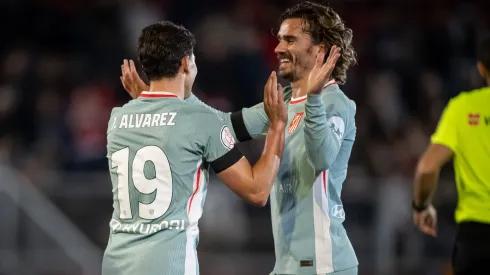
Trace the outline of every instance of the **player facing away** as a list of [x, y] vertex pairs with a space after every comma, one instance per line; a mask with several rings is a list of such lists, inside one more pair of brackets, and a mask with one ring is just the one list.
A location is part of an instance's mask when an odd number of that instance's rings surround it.
[[455, 219], [458, 226], [455, 241], [453, 248], [452, 263], [454, 275], [481, 274], [489, 274], [490, 251], [490, 114], [490, 35], [481, 40], [478, 46], [478, 56], [477, 67], [480, 74], [486, 81], [487, 86], [480, 89], [461, 93], [449, 101], [440, 119], [437, 129], [431, 138], [431, 142], [418, 164], [414, 180], [413, 217], [415, 225], [424, 233], [435, 237], [437, 229], [437, 213], [432, 203], [432, 198], [436, 190], [440, 170], [449, 160], [454, 159], [455, 180], [458, 193], [458, 202], [455, 214]]
[[201, 216], [207, 190], [208, 172], [210, 166], [226, 185], [245, 200], [259, 206], [265, 205], [279, 166], [284, 147], [284, 134], [287, 117], [287, 112], [281, 89], [278, 85], [275, 73], [271, 74], [264, 91], [265, 108], [271, 125], [267, 133], [265, 148], [258, 162], [252, 167], [234, 146], [234, 139], [228, 127], [217, 115], [202, 106], [184, 101], [192, 87], [197, 71], [193, 53], [195, 41], [193, 35], [183, 27], [169, 22], [162, 22], [144, 28], [138, 40], [138, 54], [150, 83], [149, 89], [122, 107], [113, 109], [108, 125], [107, 144], [110, 173], [113, 187], [114, 210], [110, 225], [110, 237], [103, 259], [102, 274], [107, 275], [143, 274], [148, 275], [188, 275], [199, 274], [196, 249], [199, 235], [198, 221]]
[[[355, 52], [352, 46], [352, 31], [345, 26], [338, 14], [329, 7], [308, 2], [303, 2], [285, 11], [281, 17], [281, 25], [277, 35], [279, 41], [275, 51], [280, 62], [278, 74], [292, 84], [284, 88], [284, 97], [288, 110], [288, 123], [284, 133], [286, 140], [286, 145], [281, 164], [270, 197], [271, 213], [276, 261], [272, 274], [324, 274], [353, 275], [357, 274], [358, 261], [350, 241], [343, 226], [345, 215], [341, 199], [342, 186], [347, 174], [347, 167], [356, 133], [355, 118], [356, 105], [341, 90], [339, 85], [345, 82], [348, 68], [356, 62]], [[238, 141], [244, 141], [263, 135], [270, 127], [264, 103], [232, 113], [224, 113], [207, 106], [191, 94], [186, 100], [191, 103], [205, 106], [219, 115], [227, 124]], [[146, 86], [137, 73], [133, 62], [124, 61], [121, 80], [125, 88], [132, 97], [137, 97]], [[332, 74], [319, 76], [319, 72], [328, 72]], [[315, 87], [314, 81], [321, 81], [321, 85]], [[328, 59], [323, 63], [328, 51]]]

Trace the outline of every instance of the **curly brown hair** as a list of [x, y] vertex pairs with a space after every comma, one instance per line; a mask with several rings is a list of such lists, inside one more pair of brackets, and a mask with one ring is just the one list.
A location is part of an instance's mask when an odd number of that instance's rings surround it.
[[[343, 21], [337, 13], [330, 7], [307, 1], [305, 1], [286, 10], [280, 17], [280, 23], [287, 19], [296, 18], [301, 18], [303, 21], [303, 31], [310, 34], [312, 38], [312, 42], [316, 45], [323, 43], [328, 50], [334, 45], [341, 47], [341, 54], [338, 60], [335, 68], [332, 74], [333, 78], [340, 84], [345, 84], [347, 77], [347, 69], [357, 63], [355, 51], [352, 44], [353, 33], [351, 29], [346, 27]], [[328, 58], [328, 51], [325, 57]]]

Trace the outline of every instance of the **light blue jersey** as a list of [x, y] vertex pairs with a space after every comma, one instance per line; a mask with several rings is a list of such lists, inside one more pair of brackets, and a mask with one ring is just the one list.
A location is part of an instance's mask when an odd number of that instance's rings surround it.
[[355, 104], [345, 96], [335, 83], [326, 86], [321, 95], [311, 95], [291, 100], [288, 107], [289, 119], [286, 131], [286, 146], [276, 181], [271, 193], [271, 211], [276, 259], [273, 274], [324, 274], [347, 269], [357, 266], [358, 262], [352, 246], [343, 226], [345, 215], [341, 198], [342, 185], [346, 177], [348, 162], [356, 134], [355, 119]]
[[[355, 118], [356, 106], [340, 89], [338, 85], [332, 81], [325, 86], [321, 94], [305, 96], [297, 99], [291, 98], [291, 87], [285, 88], [285, 100], [288, 104], [288, 125], [285, 130], [286, 144], [279, 171], [270, 195], [272, 226], [273, 230], [276, 262], [272, 274], [326, 274], [354, 268], [358, 263], [354, 250], [343, 226], [345, 215], [341, 198], [341, 191], [347, 172], [348, 163], [356, 134]], [[263, 108], [263, 103], [250, 108], [243, 109], [240, 113], [228, 114], [217, 112], [230, 126], [238, 140], [242, 142], [247, 134], [254, 138], [266, 133], [268, 120]], [[198, 102], [195, 98], [190, 100]]]
[[102, 269], [102, 275], [199, 275], [199, 267], [196, 250], [199, 239], [198, 221], [201, 217], [207, 191], [209, 169], [213, 168], [218, 173], [235, 164], [242, 156], [234, 145], [234, 141], [228, 128], [215, 114], [203, 107], [180, 100], [173, 94], [162, 92], [143, 92], [140, 97], [119, 108], [114, 108], [108, 125], [107, 138], [108, 158], [112, 185], [114, 210], [110, 224], [110, 238], [104, 253]]

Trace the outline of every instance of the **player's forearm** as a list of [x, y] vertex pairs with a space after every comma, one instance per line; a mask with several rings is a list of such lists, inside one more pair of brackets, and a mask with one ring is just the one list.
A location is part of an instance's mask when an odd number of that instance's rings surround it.
[[430, 204], [433, 196], [436, 190], [439, 177], [439, 169], [428, 169], [424, 167], [423, 163], [418, 165], [416, 172], [414, 184], [414, 201], [417, 206], [420, 206]]
[[304, 130], [306, 151], [309, 159], [317, 171], [327, 170], [335, 158], [340, 148], [339, 140], [335, 137], [333, 132], [329, 126], [324, 104], [321, 95], [309, 95], [305, 107], [305, 117], [304, 121], [305, 123]]
[[424, 206], [431, 202], [431, 200], [437, 188], [438, 181], [441, 168], [448, 162], [453, 155], [453, 150], [445, 145], [435, 143], [431, 143], [419, 162], [416, 169], [414, 185], [414, 203], [418, 206]]
[[258, 161], [252, 168], [252, 173], [254, 190], [252, 195], [255, 197], [255, 201], [258, 201], [260, 205], [265, 205], [279, 168], [284, 149], [285, 136], [284, 133], [284, 126], [280, 126], [278, 127], [270, 128], [267, 135], [264, 149], [262, 154]]

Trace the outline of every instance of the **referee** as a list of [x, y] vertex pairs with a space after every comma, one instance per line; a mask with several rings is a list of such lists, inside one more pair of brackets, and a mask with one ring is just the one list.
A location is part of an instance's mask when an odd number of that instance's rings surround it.
[[425, 234], [436, 236], [437, 213], [431, 202], [432, 197], [436, 189], [440, 168], [453, 157], [458, 197], [458, 202], [455, 214], [455, 219], [458, 226], [452, 257], [453, 271], [455, 275], [478, 274], [490, 274], [490, 86], [490, 37], [486, 37], [478, 45], [478, 70], [489, 86], [484, 88], [463, 93], [450, 100], [443, 113], [436, 131], [431, 139], [431, 143], [419, 162], [416, 170], [414, 186], [414, 196], [412, 204], [414, 223]]

